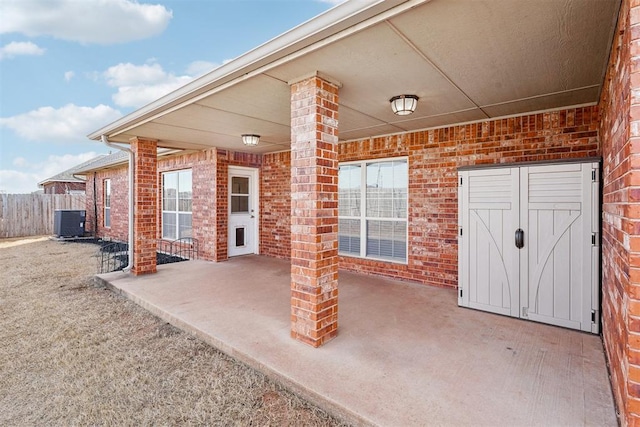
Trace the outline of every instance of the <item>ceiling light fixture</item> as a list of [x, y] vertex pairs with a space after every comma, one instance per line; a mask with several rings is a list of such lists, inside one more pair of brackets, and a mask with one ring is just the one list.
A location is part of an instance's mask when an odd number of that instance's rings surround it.
[[395, 96], [390, 99], [391, 107], [394, 113], [401, 116], [410, 114], [414, 112], [417, 106], [418, 96], [414, 95], [401, 95], [399, 96]]
[[243, 143], [247, 146], [255, 146], [259, 143], [260, 135], [252, 134], [244, 134], [243, 133], [242, 138]]

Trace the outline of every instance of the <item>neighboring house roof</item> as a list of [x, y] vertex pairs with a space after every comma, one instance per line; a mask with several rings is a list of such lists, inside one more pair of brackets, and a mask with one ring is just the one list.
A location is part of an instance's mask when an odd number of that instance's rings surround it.
[[[88, 162], [74, 172], [77, 175], [86, 175], [91, 172], [120, 166], [124, 165], [128, 165], [129, 157], [128, 153], [125, 151], [117, 150], [116, 152], [93, 160], [93, 161]], [[171, 155], [179, 152], [183, 152], [183, 150], [176, 150], [161, 148], [157, 148], [157, 156], [160, 157]]]
[[[222, 148], [256, 152], [269, 152], [289, 149], [291, 132], [291, 84], [317, 73], [339, 85], [339, 140], [345, 141], [483, 120], [545, 110], [597, 104], [603, 83], [618, 12], [621, 0], [568, 2], [492, 0], [473, 0], [449, 2], [421, 0], [361, 0], [345, 2], [233, 60], [140, 109], [90, 134], [90, 139], [99, 140], [103, 135], [115, 142], [128, 143], [133, 137], [156, 139], [159, 147], [182, 149]], [[416, 112], [408, 116], [395, 116], [391, 110], [388, 99], [401, 94], [412, 94], [421, 97]], [[263, 135], [254, 149], [242, 145], [241, 135], [246, 133]]]
[[38, 187], [42, 187], [48, 184], [59, 182], [84, 183], [85, 180], [77, 177], [74, 175], [78, 174], [78, 171], [90, 164], [101, 159], [107, 156], [103, 155], [99, 156], [91, 159], [46, 179], [38, 183]]
[[128, 163], [128, 152], [118, 150], [113, 153], [94, 159], [91, 161], [84, 164], [74, 172], [78, 175], [86, 175], [87, 173], [120, 165]]

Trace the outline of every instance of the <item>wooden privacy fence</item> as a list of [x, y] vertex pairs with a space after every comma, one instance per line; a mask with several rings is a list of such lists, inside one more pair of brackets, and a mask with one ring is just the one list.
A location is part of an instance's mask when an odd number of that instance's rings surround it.
[[51, 235], [54, 231], [54, 210], [86, 210], [85, 194], [0, 194], [0, 238], [18, 237], [44, 235]]

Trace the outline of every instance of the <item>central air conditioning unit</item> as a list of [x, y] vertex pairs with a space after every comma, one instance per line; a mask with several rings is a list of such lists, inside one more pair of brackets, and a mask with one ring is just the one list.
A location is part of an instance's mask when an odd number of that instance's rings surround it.
[[54, 234], [59, 237], [84, 237], [86, 212], [85, 210], [56, 210], [54, 213]]

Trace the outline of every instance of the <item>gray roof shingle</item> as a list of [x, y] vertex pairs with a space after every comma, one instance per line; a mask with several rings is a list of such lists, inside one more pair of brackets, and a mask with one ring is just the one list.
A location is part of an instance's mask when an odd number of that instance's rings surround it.
[[38, 183], [39, 186], [43, 186], [46, 184], [56, 182], [82, 182], [86, 181], [75, 176], [83, 168], [108, 156], [104, 155], [99, 156], [91, 159], [73, 167], [48, 178]]

